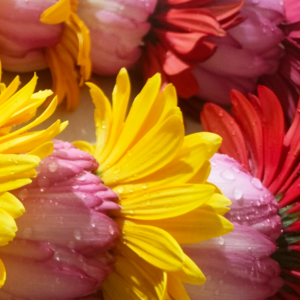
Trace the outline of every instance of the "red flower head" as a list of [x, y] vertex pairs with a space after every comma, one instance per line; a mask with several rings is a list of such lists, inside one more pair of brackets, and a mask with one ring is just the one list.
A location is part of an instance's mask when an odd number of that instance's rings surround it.
[[300, 99], [292, 125], [285, 132], [285, 121], [282, 108], [278, 99], [272, 91], [263, 86], [258, 86], [258, 97], [249, 93], [249, 101], [239, 92], [231, 90], [232, 113], [233, 117], [219, 107], [210, 103], [205, 105], [201, 117], [202, 124], [205, 130], [217, 133], [223, 137], [223, 143], [220, 149], [221, 153], [231, 156], [254, 176], [259, 179], [262, 183], [275, 197], [279, 203], [279, 214], [282, 219], [283, 232], [277, 240], [278, 251], [272, 256], [281, 264], [281, 276], [285, 281], [285, 286], [271, 299], [300, 299], [300, 274], [299, 270], [300, 252], [300, 179], [299, 175], [300, 167]]
[[203, 62], [213, 55], [216, 49], [216, 44], [207, 37], [223, 37], [227, 34], [225, 30], [241, 22], [243, 19], [238, 17], [238, 13], [244, 3], [244, 0], [231, 3], [219, 4], [211, 3], [215, 0], [163, 0], [158, 2], [155, 13], [149, 18], [153, 28], [145, 38], [145, 42], [143, 62], [145, 77], [148, 78], [159, 72], [163, 75], [163, 80], [165, 84], [172, 82], [175, 86], [180, 97], [188, 98], [198, 93], [199, 87], [196, 79], [192, 72], [195, 68], [195, 64]]

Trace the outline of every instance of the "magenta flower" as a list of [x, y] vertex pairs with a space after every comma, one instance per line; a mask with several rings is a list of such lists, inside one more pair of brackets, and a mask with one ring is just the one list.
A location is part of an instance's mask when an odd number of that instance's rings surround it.
[[261, 82], [271, 88], [275, 92], [282, 104], [285, 115], [292, 121], [294, 117], [298, 101], [300, 86], [300, 31], [300, 2], [296, 0], [285, 0], [283, 1], [285, 12], [285, 19], [281, 26], [281, 28], [285, 34], [285, 38], [282, 43], [285, 50], [285, 54], [280, 63], [278, 71], [275, 75], [269, 76], [264, 76], [261, 78]]
[[53, 154], [43, 159], [37, 170], [38, 175], [31, 184], [15, 192], [23, 202], [26, 212], [17, 222], [18, 232], [14, 241], [1, 249], [1, 256], [7, 268], [7, 279], [0, 293], [0, 299], [39, 299], [43, 300], [52, 299], [75, 299], [95, 293], [103, 281], [113, 270], [113, 258], [107, 251], [114, 246], [114, 241], [120, 232], [117, 225], [106, 213], [108, 209], [118, 209], [118, 205], [113, 201], [118, 198], [114, 192], [102, 184], [100, 178], [90, 173], [98, 168], [98, 164], [92, 156], [76, 148], [67, 142], [55, 141]]
[[[231, 91], [233, 117], [219, 107], [210, 103], [205, 105], [201, 117], [201, 121], [205, 130], [217, 133], [223, 137], [223, 143], [220, 149], [221, 153], [226, 154], [235, 159], [253, 176], [238, 185], [235, 184], [235, 177], [243, 178], [245, 171], [235, 174], [236, 164], [231, 160], [231, 167], [221, 173], [219, 178], [213, 180], [233, 202], [232, 210], [228, 215], [229, 219], [251, 227], [259, 231], [274, 241], [280, 232], [280, 223], [276, 212], [281, 217], [282, 231], [276, 241], [278, 249], [272, 256], [281, 266], [281, 276], [284, 280], [284, 286], [272, 299], [276, 300], [286, 299], [291, 300], [300, 299], [300, 275], [299, 271], [300, 251], [299, 243], [300, 239], [299, 201], [300, 191], [299, 170], [300, 120], [299, 116], [300, 108], [300, 101], [292, 124], [286, 133], [284, 115], [279, 100], [273, 92], [264, 86], [258, 86], [258, 96], [249, 94], [249, 101], [240, 93], [235, 90]], [[249, 192], [256, 193], [258, 189], [262, 192], [261, 197], [250, 197], [250, 207], [247, 199]], [[226, 184], [220, 182], [220, 177], [226, 177]], [[278, 203], [278, 207], [274, 204], [273, 195]], [[215, 166], [216, 172], [219, 172], [217, 166]]]

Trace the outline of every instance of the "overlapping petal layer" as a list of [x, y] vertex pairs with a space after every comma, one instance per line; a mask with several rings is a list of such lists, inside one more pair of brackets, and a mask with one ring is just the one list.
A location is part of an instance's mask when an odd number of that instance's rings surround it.
[[[89, 84], [91, 95], [96, 106], [95, 115], [97, 141], [95, 147], [84, 142], [74, 142], [75, 145], [92, 153], [99, 162], [98, 174], [105, 184], [118, 194], [121, 209], [113, 212], [113, 216], [121, 228], [122, 234], [117, 247], [114, 251], [117, 259], [115, 272], [104, 282], [103, 288], [105, 299], [139, 299], [143, 296], [155, 295], [155, 299], [169, 299], [170, 295], [178, 300], [185, 293], [181, 281], [196, 284], [204, 283], [205, 278], [200, 270], [182, 251], [180, 243], [193, 243], [225, 234], [232, 230], [232, 225], [221, 215], [227, 211], [228, 200], [217, 192], [215, 186], [205, 183], [210, 169], [208, 160], [218, 148], [221, 141], [218, 136], [205, 133], [199, 133], [184, 137], [184, 130], [181, 112], [177, 106], [176, 92], [173, 86], [169, 85], [160, 93], [161, 80], [159, 75], [153, 76], [135, 99], [127, 116], [126, 112], [130, 93], [130, 85], [127, 72], [122, 68], [117, 78], [117, 82], [113, 92], [113, 102], [112, 106], [101, 90], [93, 84]], [[149, 274], [144, 271], [149, 266]], [[113, 291], [113, 286], [118, 286], [118, 289]], [[130, 276], [123, 270], [128, 270]]]
[[[214, 104], [206, 104], [201, 117], [205, 129], [219, 134], [225, 139], [225, 144], [232, 139], [248, 145], [249, 150], [248, 154], [246, 148], [234, 147], [220, 148], [221, 152], [233, 157], [245, 166], [245, 160], [249, 157], [248, 169], [256, 178], [252, 179], [253, 188], [262, 192], [262, 199], [256, 200], [253, 208], [259, 217], [263, 212], [268, 215], [274, 214], [275, 206], [268, 204], [271, 195], [265, 187], [274, 195], [279, 203], [278, 212], [281, 218], [283, 230], [277, 241], [278, 249], [273, 256], [279, 263], [281, 267], [281, 275], [285, 282], [284, 286], [273, 299], [300, 299], [300, 294], [297, 286], [300, 282], [297, 274], [299, 257], [299, 206], [298, 202], [300, 193], [299, 186], [299, 112], [296, 111], [293, 122], [289, 129], [285, 133], [285, 121], [282, 108], [278, 99], [272, 91], [263, 86], [258, 86], [258, 96], [249, 94], [249, 102], [240, 92], [232, 91], [231, 95], [233, 107], [233, 119], [224, 110]], [[278, 226], [277, 217], [273, 215], [263, 223], [255, 225], [255, 228], [273, 239], [277, 237], [270, 235]], [[239, 215], [241, 220], [248, 216], [249, 220], [244, 222], [252, 226], [252, 216], [248, 214], [246, 208], [246, 214], [241, 215], [237, 210], [236, 219]], [[239, 128], [239, 135], [227, 128]], [[236, 221], [234, 214], [234, 210], [229, 215], [231, 219]], [[233, 197], [242, 197], [239, 189]], [[210, 118], [213, 114], [216, 119]], [[240, 153], [236, 155], [235, 151]]]
[[94, 294], [101, 285], [104, 279], [113, 271], [112, 264], [114, 260], [107, 250], [114, 246], [114, 241], [120, 232], [118, 226], [107, 214], [107, 209], [119, 209], [118, 205], [114, 201], [118, 198], [114, 192], [102, 184], [101, 179], [90, 172], [97, 170], [98, 164], [91, 155], [77, 149], [69, 143], [60, 141], [54, 141], [54, 150], [51, 155], [43, 159], [36, 169], [38, 174], [32, 183], [13, 192], [15, 196], [20, 198], [26, 210], [23, 216], [17, 220], [18, 230], [16, 239], [7, 246], [1, 247], [0, 252], [7, 269], [7, 280], [0, 292], [0, 298], [29, 299], [62, 299], [76, 299]]
[[[9, 192], [30, 183], [32, 177], [36, 177], [36, 173], [35, 168], [39, 165], [40, 159], [50, 154], [53, 149], [52, 142], [47, 142], [53, 138], [66, 127], [67, 123], [61, 124], [59, 120], [45, 130], [29, 132], [29, 130], [40, 124], [54, 113], [58, 100], [54, 99], [46, 110], [38, 117], [33, 121], [22, 127], [12, 132], [13, 127], [29, 121], [34, 117], [37, 109], [46, 99], [52, 92], [48, 90], [34, 93], [37, 81], [36, 74], [31, 81], [17, 92], [20, 83], [18, 75], [14, 80], [7, 88], [4, 83], [0, 83], [0, 181], [0, 212], [1, 216], [0, 227], [0, 246], [6, 245], [14, 238], [17, 228], [14, 219], [20, 217], [24, 212], [24, 208], [17, 198]], [[3, 285], [6, 275], [1, 261], [1, 285]], [[0, 81], [1, 79], [1, 65], [0, 67]]]

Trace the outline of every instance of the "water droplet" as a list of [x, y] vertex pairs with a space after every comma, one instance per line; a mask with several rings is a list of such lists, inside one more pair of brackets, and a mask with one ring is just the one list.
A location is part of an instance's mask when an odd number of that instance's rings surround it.
[[240, 201], [242, 199], [243, 195], [243, 194], [242, 190], [241, 190], [237, 188], [235, 188], [234, 191], [233, 190], [235, 200]]
[[210, 161], [212, 166], [217, 166], [217, 163], [214, 161]]
[[143, 189], [147, 189], [148, 185], [147, 187], [147, 184], [144, 184], [143, 187]]
[[113, 172], [114, 174], [118, 174], [120, 171], [121, 170], [120, 167], [117, 167]]
[[19, 198], [22, 200], [26, 199], [29, 195], [29, 193], [27, 189], [23, 189], [21, 190], [20, 190], [19, 194]]
[[76, 175], [77, 180], [80, 181], [84, 181], [86, 179], [85, 175], [81, 173], [81, 174]]
[[115, 231], [112, 225], [110, 225], [109, 224], [108, 229], [109, 234], [113, 235], [115, 232]]
[[235, 180], [235, 175], [231, 172], [228, 170], [226, 170], [221, 173], [221, 177], [222, 177], [229, 180]]
[[218, 114], [221, 118], [223, 115], [223, 111], [221, 109]]
[[41, 198], [43, 199], [40, 199], [40, 201], [42, 204], [45, 203], [45, 199]]
[[256, 178], [252, 178], [251, 181], [252, 185], [257, 188], [257, 189], [262, 190], [263, 186], [260, 180]]
[[26, 227], [23, 231], [23, 236], [26, 238], [30, 238], [31, 237], [33, 233], [33, 229], [30, 227]]
[[94, 220], [91, 220], [90, 223], [91, 226], [94, 227], [96, 226], [96, 224]]
[[75, 229], [73, 232], [73, 235], [75, 239], [80, 240], [81, 240], [81, 233], [79, 229]]
[[233, 165], [232, 169], [234, 172], [239, 173], [240, 171], [240, 169], [238, 167], [234, 166]]
[[121, 186], [117, 188], [117, 192], [120, 194], [122, 194], [124, 192], [124, 188]]
[[54, 162], [51, 162], [48, 166], [48, 168], [50, 172], [54, 172], [58, 169], [58, 165]]
[[68, 243], [68, 247], [71, 249], [75, 248], [75, 242], [74, 241], [71, 241]]
[[219, 242], [218, 240], [219, 245], [224, 245], [225, 241], [223, 237], [219, 237]]
[[50, 186], [50, 181], [44, 176], [38, 179], [38, 184], [40, 188], [46, 188]]

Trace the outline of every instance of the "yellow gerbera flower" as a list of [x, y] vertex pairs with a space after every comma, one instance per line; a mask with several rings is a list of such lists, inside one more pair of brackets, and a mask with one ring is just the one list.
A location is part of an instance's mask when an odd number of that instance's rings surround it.
[[[17, 92], [20, 82], [18, 75], [7, 88], [4, 83], [0, 84], [0, 216], [0, 246], [5, 245], [14, 238], [17, 227], [14, 220], [23, 214], [24, 208], [21, 202], [14, 196], [8, 192], [28, 184], [31, 182], [30, 178], [37, 176], [34, 168], [38, 166], [40, 159], [50, 154], [53, 149], [52, 143], [47, 141], [52, 139], [66, 127], [66, 122], [61, 124], [59, 120], [47, 129], [33, 132], [27, 132], [32, 128], [40, 124], [53, 114], [57, 105], [57, 98], [54, 99], [44, 113], [37, 118], [32, 122], [14, 131], [11, 131], [12, 127], [28, 121], [34, 117], [37, 109], [46, 99], [52, 92], [48, 90], [33, 93], [37, 82], [37, 77], [35, 74], [31, 81], [25, 86]], [[6, 276], [5, 269], [0, 259], [0, 287], [4, 284]], [[0, 82], [1, 82], [1, 62], [0, 64]]]
[[60, 41], [56, 46], [47, 48], [45, 52], [47, 62], [52, 74], [53, 84], [53, 90], [58, 99], [59, 104], [66, 98], [66, 105], [68, 110], [73, 110], [77, 108], [79, 99], [79, 90], [78, 83], [81, 87], [87, 79], [89, 79], [91, 72], [91, 61], [89, 56], [90, 52], [90, 42], [89, 31], [83, 22], [75, 12], [77, 10], [78, 0], [60, 0], [44, 12], [41, 17], [41, 22], [49, 24], [53, 24], [64, 23], [64, 30]]
[[203, 284], [206, 278], [189, 257], [185, 255], [179, 244], [194, 243], [225, 234], [232, 230], [232, 224], [221, 216], [228, 210], [225, 206], [229, 205], [230, 201], [219, 193], [216, 187], [206, 182], [210, 169], [209, 158], [217, 151], [222, 139], [215, 134], [199, 133], [184, 137], [184, 128], [181, 111], [177, 106], [177, 96], [173, 86], [169, 85], [160, 94], [161, 78], [158, 74], [149, 79], [142, 91], [135, 99], [126, 118], [130, 93], [130, 83], [126, 70], [122, 69], [117, 78], [117, 82], [113, 92], [112, 106], [101, 90], [91, 82], [87, 84], [96, 107], [95, 114], [97, 141], [95, 147], [83, 141], [73, 143], [78, 147], [94, 155], [100, 164], [98, 174], [106, 186], [112, 188], [119, 196], [120, 210], [112, 212], [112, 216], [121, 228], [122, 234], [114, 253], [116, 258], [115, 269], [102, 286], [105, 299], [117, 300], [136, 299], [189, 299], [181, 281], [193, 284]]

